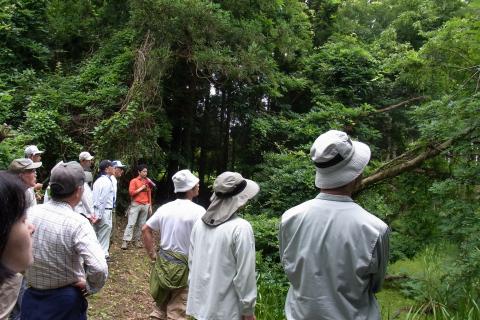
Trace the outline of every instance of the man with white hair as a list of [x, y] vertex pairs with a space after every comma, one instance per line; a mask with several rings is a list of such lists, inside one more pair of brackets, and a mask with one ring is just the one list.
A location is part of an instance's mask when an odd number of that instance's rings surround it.
[[[150, 315], [151, 319], [186, 319], [185, 309], [188, 290], [187, 284], [188, 278], [188, 257], [191, 231], [195, 222], [205, 213], [205, 209], [192, 201], [199, 193], [199, 179], [188, 170], [181, 170], [172, 177], [177, 199], [162, 206], [153, 214], [142, 228], [143, 239], [146, 250], [155, 267], [152, 271], [150, 287], [152, 295], [156, 303], [156, 309]], [[157, 254], [154, 248], [153, 237], [153, 231], [158, 231], [160, 235], [160, 249]]]
[[298, 319], [310, 320], [327, 319], [357, 319], [380, 320], [379, 308], [374, 295], [382, 286], [388, 261], [389, 239], [389, 229], [386, 224], [354, 202], [351, 197], [370, 158], [371, 152], [367, 145], [350, 139], [345, 132], [331, 130], [319, 136], [311, 147], [310, 156], [316, 167], [315, 185], [320, 189], [320, 194], [315, 198], [290, 209], [284, 213], [281, 220], [279, 237], [280, 243], [280, 258], [290, 283], [285, 306], [285, 312], [287, 320]]
[[252, 228], [249, 222], [238, 216], [237, 212], [252, 198], [259, 192], [259, 185], [253, 181], [243, 178], [241, 174], [234, 172], [224, 172], [217, 177], [214, 183], [210, 206], [200, 220], [196, 222], [193, 228], [190, 240], [189, 259], [190, 274], [189, 279], [189, 288], [187, 304], [187, 314], [192, 316], [199, 320], [216, 319], [243, 320], [255, 320], [254, 312], [256, 301], [255, 254], [255, 242]]

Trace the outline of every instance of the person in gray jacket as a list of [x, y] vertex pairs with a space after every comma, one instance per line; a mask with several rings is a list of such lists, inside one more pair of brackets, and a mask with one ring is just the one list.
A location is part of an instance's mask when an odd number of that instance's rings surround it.
[[279, 236], [281, 261], [290, 284], [285, 305], [286, 318], [298, 320], [341, 319], [362, 319], [375, 320], [380, 319], [379, 308], [374, 295], [382, 286], [388, 261], [389, 229], [386, 224], [354, 202], [351, 197], [356, 186], [361, 180], [362, 173], [369, 161], [371, 153], [369, 147], [361, 142], [351, 141], [345, 132], [331, 130], [318, 137], [311, 148], [310, 155], [316, 167], [315, 185], [320, 189], [320, 194], [315, 198], [290, 209], [282, 215]]

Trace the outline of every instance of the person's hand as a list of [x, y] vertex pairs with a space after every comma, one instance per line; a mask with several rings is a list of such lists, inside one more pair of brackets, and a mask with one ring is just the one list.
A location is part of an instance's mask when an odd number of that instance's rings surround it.
[[152, 205], [149, 205], [148, 212], [148, 213], [149, 218], [152, 214]]
[[88, 295], [86, 280], [83, 278], [79, 278], [77, 282], [71, 285], [77, 288], [81, 291], [82, 295], [84, 296]]
[[100, 219], [94, 214], [92, 214], [89, 219], [92, 224], [96, 224]]
[[256, 319], [255, 315], [251, 315], [247, 316], [246, 315], [242, 315], [242, 320], [256, 320]]
[[41, 183], [36, 183], [34, 187], [33, 186], [34, 190], [38, 191], [36, 190], [41, 190], [43, 188], [43, 184]]

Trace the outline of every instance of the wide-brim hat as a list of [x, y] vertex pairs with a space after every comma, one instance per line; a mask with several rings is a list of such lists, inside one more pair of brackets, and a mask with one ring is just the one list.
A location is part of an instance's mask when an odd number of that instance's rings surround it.
[[343, 186], [354, 180], [361, 175], [370, 160], [371, 154], [370, 148], [365, 144], [361, 142], [351, 140], [345, 132], [331, 130], [319, 136], [314, 143], [310, 151], [311, 158], [316, 167], [316, 173], [315, 184], [318, 188], [325, 189], [331, 189]]
[[40, 167], [41, 165], [42, 167], [42, 162], [34, 162], [30, 159], [28, 158], [20, 158], [18, 159], [14, 159], [11, 163], [8, 169], [12, 172], [19, 173], [24, 172], [27, 170], [35, 169]]
[[229, 220], [239, 208], [243, 206], [258, 193], [260, 189], [258, 184], [251, 180], [243, 178], [240, 173], [232, 172], [224, 172], [216, 178], [213, 188], [214, 193], [211, 198], [211, 203], [206, 212], [202, 217], [202, 221], [208, 225], [213, 226], [217, 226]]

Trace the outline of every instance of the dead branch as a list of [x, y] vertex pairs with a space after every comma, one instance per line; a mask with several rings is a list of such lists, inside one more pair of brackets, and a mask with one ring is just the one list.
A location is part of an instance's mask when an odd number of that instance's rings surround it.
[[425, 96], [417, 96], [419, 97], [414, 97], [396, 104], [380, 109], [376, 110], [375, 113], [382, 113], [390, 111], [406, 105], [411, 103], [411, 102], [423, 100], [428, 98]]

